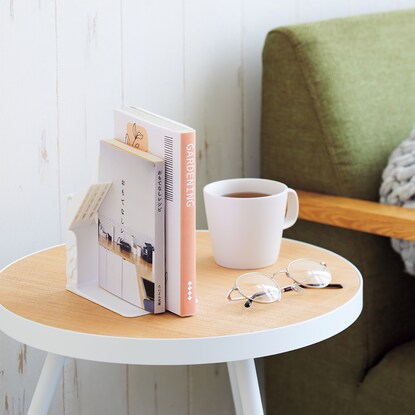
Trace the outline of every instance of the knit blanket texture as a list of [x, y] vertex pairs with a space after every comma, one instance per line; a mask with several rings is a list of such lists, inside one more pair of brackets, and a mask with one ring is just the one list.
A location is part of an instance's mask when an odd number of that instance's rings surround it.
[[[393, 151], [388, 160], [388, 163], [382, 174], [382, 183], [380, 189], [380, 202], [385, 204], [402, 206], [408, 208], [415, 208], [415, 128], [410, 134], [409, 138], [405, 140]], [[391, 238], [391, 243], [394, 250], [400, 254], [404, 263], [406, 272], [415, 277], [415, 242]]]

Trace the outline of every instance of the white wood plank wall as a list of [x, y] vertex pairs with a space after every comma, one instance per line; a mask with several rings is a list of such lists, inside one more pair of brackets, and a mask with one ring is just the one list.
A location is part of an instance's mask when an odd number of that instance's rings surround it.
[[[259, 140], [261, 53], [266, 33], [275, 26], [336, 17], [415, 7], [415, 0], [294, 0], [74, 0], [0, 0], [0, 248], [0, 268], [22, 255], [65, 241], [65, 194], [79, 190], [90, 181], [95, 170], [99, 139], [111, 137], [113, 127], [112, 108], [122, 105], [137, 105], [192, 125], [198, 131], [198, 227], [205, 228], [202, 188], [208, 182], [224, 178], [259, 175]], [[68, 360], [49, 415], [131, 415], [234, 414], [226, 368], [223, 364], [192, 367], [133, 367]], [[0, 334], [0, 413], [6, 415], [25, 415], [43, 362], [44, 353], [27, 347]]]

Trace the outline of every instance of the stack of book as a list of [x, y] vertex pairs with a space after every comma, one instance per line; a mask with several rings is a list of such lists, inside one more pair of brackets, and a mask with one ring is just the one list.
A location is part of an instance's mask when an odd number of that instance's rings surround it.
[[131, 304], [148, 312], [160, 313], [168, 310], [180, 316], [189, 316], [195, 314], [196, 302], [195, 217], [196, 201], [196, 174], [195, 155], [196, 151], [195, 132], [192, 128], [137, 108], [130, 107], [115, 110], [115, 139], [101, 141], [99, 169], [99, 183], [112, 183], [98, 210], [99, 275], [98, 279], [100, 287]]

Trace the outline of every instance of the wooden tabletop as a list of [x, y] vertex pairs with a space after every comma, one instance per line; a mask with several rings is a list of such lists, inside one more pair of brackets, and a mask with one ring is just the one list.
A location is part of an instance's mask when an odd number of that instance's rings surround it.
[[[197, 236], [197, 292], [198, 302], [197, 313], [194, 317], [181, 318], [168, 312], [160, 315], [150, 315], [133, 318], [122, 317], [70, 292], [65, 289], [65, 246], [56, 247], [29, 256], [13, 264], [2, 271], [0, 275], [0, 303], [9, 311], [32, 321], [62, 329], [86, 333], [113, 336], [148, 338], [188, 338], [229, 335], [264, 330], [286, 325], [290, 325], [314, 318], [335, 309], [350, 300], [356, 293], [360, 285], [359, 273], [351, 264], [333, 253], [308, 245], [284, 239], [278, 263], [267, 270], [269, 271], [286, 267], [290, 260], [301, 258], [310, 258], [325, 261], [333, 275], [333, 281], [343, 283], [344, 289], [305, 290], [300, 293], [292, 292], [284, 293], [282, 302], [264, 305], [258, 303], [248, 309], [244, 307], [242, 301], [230, 302], [226, 299], [227, 293], [241, 271], [223, 268], [215, 264], [211, 251], [208, 232], [199, 232]], [[285, 286], [289, 281], [283, 276], [279, 282]]]

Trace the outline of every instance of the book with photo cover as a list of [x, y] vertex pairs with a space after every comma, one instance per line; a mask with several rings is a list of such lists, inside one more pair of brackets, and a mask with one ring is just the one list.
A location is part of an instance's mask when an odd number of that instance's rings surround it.
[[162, 158], [165, 162], [166, 230], [166, 309], [181, 316], [189, 316], [195, 314], [196, 310], [196, 159], [196, 134], [194, 129], [185, 125], [135, 107], [128, 107], [115, 110], [115, 138], [133, 147], [141, 149]]
[[165, 183], [164, 160], [156, 156], [115, 140], [101, 140], [99, 163], [99, 182], [112, 182], [112, 184], [98, 211], [99, 275], [99, 285], [104, 289], [130, 303], [150, 313], [160, 313], [165, 311], [165, 259], [164, 246], [165, 200], [164, 187]]

